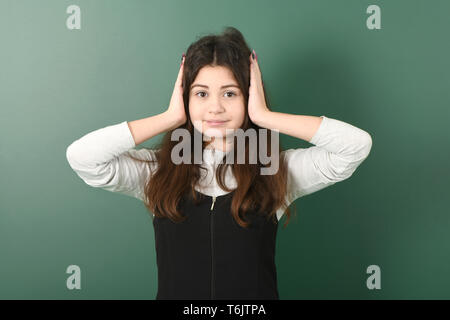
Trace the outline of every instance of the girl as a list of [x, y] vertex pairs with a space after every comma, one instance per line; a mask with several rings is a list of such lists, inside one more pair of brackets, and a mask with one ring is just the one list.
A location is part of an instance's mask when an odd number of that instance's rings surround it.
[[[284, 213], [289, 223], [290, 213], [288, 207], [294, 200], [349, 178], [369, 154], [372, 144], [371, 136], [365, 131], [345, 122], [332, 118], [279, 113], [270, 110], [255, 52], [251, 52], [242, 35], [237, 29], [229, 27], [220, 35], [207, 35], [190, 45], [182, 60], [168, 109], [160, 114], [130, 122], [126, 121], [90, 132], [70, 145], [66, 153], [70, 166], [86, 184], [141, 199], [153, 216], [158, 272], [158, 290], [156, 299], [279, 299], [275, 263], [275, 245], [278, 222]], [[238, 128], [245, 130], [271, 129], [313, 143], [313, 147], [278, 151], [279, 167], [275, 175], [260, 175], [260, 169], [266, 166], [258, 160], [256, 164], [224, 163], [225, 155], [231, 151], [237, 156], [237, 143], [226, 138]], [[173, 151], [177, 142], [172, 135], [177, 128], [187, 129], [193, 138], [195, 132], [200, 132], [203, 138], [201, 145], [202, 163], [195, 163], [192, 152], [183, 151], [192, 161], [188, 163], [173, 163]], [[152, 149], [135, 149], [137, 145], [163, 132], [167, 132], [158, 146]], [[273, 135], [269, 133], [267, 141], [257, 136], [259, 147], [261, 142], [268, 144], [267, 150], [272, 150]], [[245, 141], [245, 160], [256, 146]]]

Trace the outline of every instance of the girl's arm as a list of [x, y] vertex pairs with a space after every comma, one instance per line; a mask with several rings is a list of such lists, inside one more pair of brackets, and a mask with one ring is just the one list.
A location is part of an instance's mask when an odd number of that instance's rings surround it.
[[261, 127], [269, 129], [277, 129], [281, 133], [288, 135], [310, 142], [312, 138], [317, 131], [322, 121], [322, 117], [302, 115], [289, 114], [271, 111], [267, 111], [257, 118], [252, 121]]
[[[261, 127], [274, 130], [309, 142], [316, 145], [308, 148], [290, 149], [282, 152], [288, 167], [288, 193], [286, 197], [287, 205], [297, 198], [310, 194], [338, 182], [349, 178], [356, 169], [369, 155], [372, 145], [372, 139], [369, 133], [348, 123], [333, 118], [289, 114], [270, 111], [267, 107], [265, 101], [261, 72], [256, 54], [256, 59], [250, 54], [250, 85], [249, 90], [248, 113], [252, 121]], [[284, 212], [281, 207], [276, 213], [279, 220]]]
[[[154, 151], [145, 149], [137, 150], [133, 148], [137, 145], [159, 134], [176, 128], [186, 121], [186, 115], [184, 109], [182, 80], [184, 60], [183, 56], [168, 108], [165, 112], [149, 117], [129, 122], [125, 121], [121, 123], [96, 130], [87, 134], [74, 142], [67, 148], [66, 153], [67, 160], [74, 171], [89, 185], [103, 188], [109, 191], [117, 192], [132, 196], [142, 200], [144, 199], [143, 189], [154, 168], [150, 169], [147, 163], [132, 159], [130, 155], [136, 158], [150, 160], [155, 159]], [[150, 163], [150, 166], [156, 166], [156, 163]]]
[[348, 123], [328, 117], [301, 116], [277, 113], [268, 116], [262, 125], [272, 129], [276, 129], [283, 133], [302, 139], [315, 145], [308, 148], [289, 149], [283, 152], [288, 165], [288, 188], [289, 192], [288, 199], [289, 203], [300, 197], [307, 195], [349, 178], [360, 164], [368, 157], [372, 146], [372, 139], [369, 133]]
[[143, 200], [143, 189], [152, 170], [156, 169], [156, 163], [150, 163], [151, 168], [144, 162], [133, 160], [130, 155], [136, 158], [150, 160], [155, 158], [153, 150], [143, 149], [139, 150], [135, 149], [136, 145], [160, 133], [170, 129], [174, 126], [173, 118], [165, 112], [154, 116], [130, 122], [125, 121], [118, 124], [108, 126], [88, 133], [68, 146], [66, 153], [66, 157], [70, 166], [85, 183], [93, 187], [99, 187], [109, 191], [120, 193]]

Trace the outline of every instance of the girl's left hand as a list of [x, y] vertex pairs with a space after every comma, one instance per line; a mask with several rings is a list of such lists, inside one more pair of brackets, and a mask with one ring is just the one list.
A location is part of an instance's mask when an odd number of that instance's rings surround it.
[[250, 85], [249, 90], [248, 109], [248, 113], [250, 118], [252, 122], [258, 125], [262, 118], [264, 118], [270, 111], [266, 105], [261, 74], [257, 60], [257, 56], [254, 50], [253, 51], [255, 58], [252, 57], [252, 54], [250, 54]]

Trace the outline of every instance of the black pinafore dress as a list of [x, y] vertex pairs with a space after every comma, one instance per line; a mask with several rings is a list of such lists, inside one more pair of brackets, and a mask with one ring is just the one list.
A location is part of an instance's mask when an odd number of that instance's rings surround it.
[[224, 195], [215, 197], [209, 196], [196, 191], [200, 199], [200, 203], [195, 205], [191, 196], [184, 196], [179, 203], [179, 209], [188, 219], [176, 224], [167, 218], [154, 217], [153, 221], [158, 272], [158, 283], [157, 300], [166, 299], [188, 300], [193, 299], [279, 299], [277, 284], [277, 277], [275, 261], [275, 248], [278, 223], [254, 211], [250, 212], [245, 215], [251, 223], [248, 228], [243, 228], [236, 223], [231, 214], [231, 202], [234, 191]]

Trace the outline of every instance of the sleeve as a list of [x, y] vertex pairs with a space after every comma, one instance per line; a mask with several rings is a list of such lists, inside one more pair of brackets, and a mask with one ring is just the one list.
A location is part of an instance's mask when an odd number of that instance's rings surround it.
[[357, 168], [368, 156], [370, 152], [372, 144], [372, 139], [369, 133], [348, 123], [335, 119], [321, 116], [323, 119], [317, 131], [310, 141], [314, 146], [308, 148], [290, 149], [285, 151], [285, 154], [288, 167], [288, 201], [291, 202], [298, 198], [315, 192], [349, 178]]
[[140, 200], [144, 200], [144, 188], [152, 170], [156, 169], [156, 163], [151, 163], [141, 162], [131, 158], [130, 156], [140, 159], [151, 160], [156, 158], [153, 150], [149, 149], [144, 149], [136, 150], [134, 140], [126, 120], [124, 122], [99, 129], [85, 135], [68, 146], [66, 153], [66, 157], [69, 164], [78, 176], [88, 185], [134, 197]]

